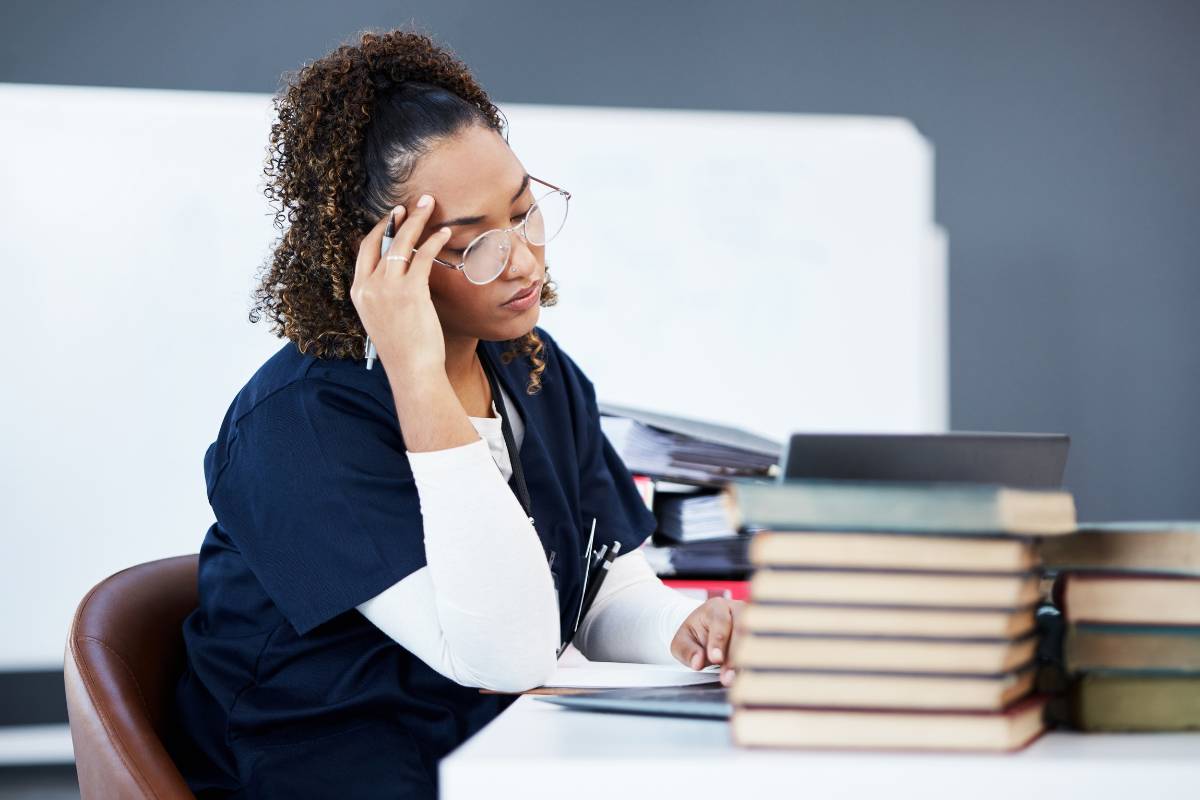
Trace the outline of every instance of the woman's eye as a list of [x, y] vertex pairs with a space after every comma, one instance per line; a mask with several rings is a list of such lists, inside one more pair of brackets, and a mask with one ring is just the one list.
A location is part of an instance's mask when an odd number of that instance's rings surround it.
[[[529, 209], [533, 207], [532, 202], [529, 207], [524, 211], [510, 218], [510, 221], [515, 222], [522, 220], [528, 215]], [[445, 253], [460, 255], [465, 252], [465, 248], [458, 248], [444, 247], [443, 249]]]

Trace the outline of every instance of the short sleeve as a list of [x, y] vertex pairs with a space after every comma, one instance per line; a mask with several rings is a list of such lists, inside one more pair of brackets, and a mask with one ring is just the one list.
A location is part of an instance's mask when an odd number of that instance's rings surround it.
[[582, 426], [579, 455], [581, 505], [585, 523], [590, 528], [592, 517], [596, 518], [596, 546], [615, 539], [621, 542], [621, 553], [637, 549], [656, 528], [656, 518], [646, 505], [632, 475], [602, 429], [594, 386], [590, 380], [568, 355], [554, 342], [553, 348], [560, 362], [566, 388], [577, 408], [577, 419]]
[[370, 394], [329, 380], [308, 377], [276, 391], [239, 420], [226, 465], [210, 498], [220, 526], [225, 529], [274, 604], [301, 635], [376, 595], [426, 564], [420, 503], [397, 420], [392, 413]]

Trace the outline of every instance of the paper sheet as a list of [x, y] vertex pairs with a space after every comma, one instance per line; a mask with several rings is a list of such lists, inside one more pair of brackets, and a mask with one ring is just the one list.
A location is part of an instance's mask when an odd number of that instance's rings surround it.
[[719, 682], [720, 665], [711, 665], [700, 670], [693, 670], [682, 665], [650, 664], [590, 661], [583, 663], [561, 663], [556, 673], [542, 688], [613, 688], [636, 687], [669, 687]]

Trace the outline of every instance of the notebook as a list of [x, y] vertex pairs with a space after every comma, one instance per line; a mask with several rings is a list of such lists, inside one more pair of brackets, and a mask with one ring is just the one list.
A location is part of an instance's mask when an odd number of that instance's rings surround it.
[[675, 687], [645, 687], [610, 689], [591, 692], [580, 692], [568, 695], [535, 695], [535, 699], [574, 709], [662, 716], [672, 716], [728, 720], [732, 714], [732, 707], [728, 698], [728, 690], [719, 684], [709, 684]]

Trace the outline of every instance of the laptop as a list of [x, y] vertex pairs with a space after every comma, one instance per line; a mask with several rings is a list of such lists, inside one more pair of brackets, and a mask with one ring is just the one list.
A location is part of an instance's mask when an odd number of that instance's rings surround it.
[[865, 433], [847, 434], [795, 433], [791, 435], [781, 459], [782, 469], [778, 480], [817, 478], [871, 481], [932, 481], [994, 483], [1017, 487], [1055, 489], [1061, 488], [1070, 441], [1067, 434], [982, 432], [950, 432], [946, 433]]

